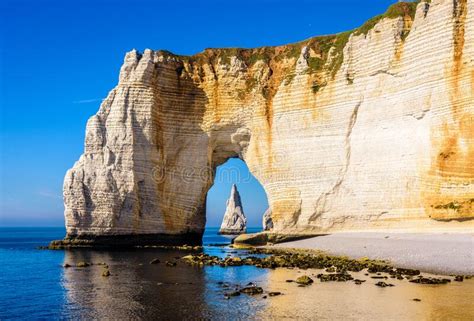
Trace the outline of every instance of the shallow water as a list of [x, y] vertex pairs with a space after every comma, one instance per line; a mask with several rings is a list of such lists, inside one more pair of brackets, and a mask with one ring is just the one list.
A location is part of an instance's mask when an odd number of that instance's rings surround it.
[[[382, 289], [374, 285], [378, 281], [359, 273], [351, 273], [354, 277], [368, 280], [360, 286], [350, 282], [317, 282], [307, 287], [299, 287], [294, 283], [287, 283], [286, 279], [294, 279], [303, 274], [313, 276], [321, 270], [275, 269], [261, 269], [251, 266], [229, 267], [209, 266], [201, 268], [189, 266], [179, 261], [176, 267], [169, 267], [164, 264], [165, 260], [173, 261], [189, 252], [153, 249], [121, 251], [92, 251], [84, 250], [62, 251], [35, 250], [35, 246], [47, 244], [49, 240], [62, 238], [64, 229], [0, 229], [0, 314], [0, 320], [15, 319], [161, 319], [165, 320], [194, 319], [238, 320], [295, 319], [333, 319], [356, 320], [366, 319], [419, 320], [474, 320], [474, 280], [467, 280], [446, 285], [420, 285], [394, 279], [387, 279], [396, 286]], [[264, 299], [262, 295], [252, 296], [242, 295], [226, 300], [224, 294], [230, 290], [220, 285], [223, 280], [232, 286], [254, 282], [267, 291], [281, 291], [283, 295]], [[246, 251], [216, 246], [205, 246], [205, 252], [223, 257], [229, 255], [245, 255]], [[63, 263], [75, 264], [80, 261], [97, 263], [106, 262], [112, 275], [107, 278], [101, 276], [104, 267], [97, 265], [85, 268], [62, 268]], [[205, 231], [204, 244], [229, 243], [230, 239], [217, 235], [215, 229]], [[154, 258], [160, 258], [161, 264], [148, 264]]]

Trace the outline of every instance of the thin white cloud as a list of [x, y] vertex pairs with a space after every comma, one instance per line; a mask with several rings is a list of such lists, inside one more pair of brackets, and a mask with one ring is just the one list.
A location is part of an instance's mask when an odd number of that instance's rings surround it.
[[52, 192], [48, 191], [39, 191], [38, 193], [37, 191], [37, 195], [48, 198], [57, 199], [62, 199], [62, 196]]
[[73, 101], [74, 104], [84, 104], [96, 102], [104, 100], [101, 98], [96, 98], [94, 99], [87, 99], [83, 100]]

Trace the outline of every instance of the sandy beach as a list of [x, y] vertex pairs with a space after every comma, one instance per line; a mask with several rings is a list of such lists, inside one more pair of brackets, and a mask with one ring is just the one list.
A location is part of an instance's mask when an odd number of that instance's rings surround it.
[[301, 240], [277, 244], [271, 247], [321, 250], [334, 255], [342, 255], [354, 258], [367, 257], [371, 259], [381, 259], [390, 261], [395, 266], [407, 268], [414, 268], [426, 272], [448, 275], [455, 274], [474, 275], [474, 233], [455, 234], [447, 233], [379, 233], [361, 232], [359, 233], [338, 233]]

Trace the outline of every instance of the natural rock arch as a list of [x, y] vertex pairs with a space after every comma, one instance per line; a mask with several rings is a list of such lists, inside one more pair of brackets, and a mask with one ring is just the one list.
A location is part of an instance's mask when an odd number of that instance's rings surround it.
[[88, 121], [84, 154], [66, 176], [64, 185], [65, 213], [68, 238], [93, 242], [124, 239], [123, 243], [170, 242], [199, 242], [204, 226], [205, 195], [211, 185], [214, 168], [230, 157], [240, 157], [265, 188], [271, 210], [274, 230], [283, 233], [316, 233], [345, 230], [466, 228], [472, 227], [474, 190], [473, 113], [474, 1], [468, 0], [433, 0], [430, 7], [428, 2], [396, 4], [384, 15], [372, 20], [353, 32], [313, 38], [291, 45], [250, 49], [210, 49], [191, 57], [175, 55], [165, 51], [130, 52], [126, 55], [118, 86], [112, 90], [98, 112]]
[[[248, 227], [253, 231], [260, 228], [263, 220], [264, 213], [268, 211], [268, 197], [266, 192], [262, 185], [254, 175], [250, 171], [246, 163], [238, 157], [228, 159], [225, 163], [218, 166], [216, 170], [213, 183], [207, 194], [206, 205], [207, 209], [206, 218], [206, 228], [212, 228], [222, 226], [224, 221], [229, 222], [229, 220], [225, 220], [225, 212], [232, 213], [234, 211], [228, 211], [228, 206], [227, 201], [231, 195], [236, 194], [240, 195], [243, 212], [247, 222], [246, 227], [249, 233]], [[223, 233], [234, 235], [243, 233], [230, 233]], [[234, 185], [237, 192], [233, 192]], [[239, 218], [237, 214], [235, 218]], [[233, 215], [227, 217], [234, 217]], [[237, 221], [243, 221], [239, 219]]]

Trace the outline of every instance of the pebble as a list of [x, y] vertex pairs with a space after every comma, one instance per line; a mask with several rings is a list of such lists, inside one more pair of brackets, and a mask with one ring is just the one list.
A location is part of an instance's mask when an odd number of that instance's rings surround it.
[[276, 296], [283, 294], [280, 292], [276, 291], [274, 292], [270, 292], [267, 294], [271, 297]]

